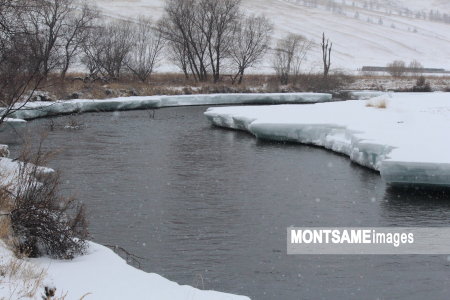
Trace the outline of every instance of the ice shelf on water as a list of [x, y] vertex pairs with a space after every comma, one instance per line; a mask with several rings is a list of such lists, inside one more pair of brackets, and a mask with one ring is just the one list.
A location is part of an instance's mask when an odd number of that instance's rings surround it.
[[348, 92], [352, 99], [365, 100], [376, 97], [380, 96], [387, 95], [390, 97], [391, 97], [392, 92], [374, 91], [358, 91], [350, 90], [346, 92]]
[[26, 126], [26, 121], [21, 119], [7, 118], [5, 118], [3, 122], [2, 126], [0, 126], [0, 132], [3, 131], [8, 130], [12, 128], [16, 128]]
[[268, 104], [303, 103], [313, 103], [330, 101], [332, 97], [331, 94], [311, 93], [284, 93], [262, 94], [253, 94], [218, 94], [196, 95], [155, 96], [146, 96], [124, 97], [102, 100], [97, 100], [81, 99], [64, 101], [48, 102], [32, 102], [28, 103], [21, 109], [10, 115], [11, 118], [22, 119], [32, 119], [41, 117], [82, 112], [105, 111], [127, 110], [138, 109], [147, 109], [174, 106], [205, 105], [244, 104]]
[[[450, 93], [396, 93], [373, 98], [369, 100], [355, 100], [307, 105], [290, 105], [210, 108], [204, 113], [209, 121], [218, 126], [249, 131], [258, 138], [280, 141], [288, 141], [318, 145], [349, 156], [351, 160], [380, 172], [383, 179], [391, 183], [424, 184], [450, 186]], [[379, 108], [383, 103], [387, 104], [387, 108]]]
[[216, 94], [194, 95], [166, 96], [161, 96], [161, 107], [174, 106], [201, 105], [207, 105], [240, 104], [276, 104], [299, 103], [313, 103], [330, 101], [332, 97], [331, 94], [315, 93], [266, 93], [262, 94], [250, 93], [248, 94]]

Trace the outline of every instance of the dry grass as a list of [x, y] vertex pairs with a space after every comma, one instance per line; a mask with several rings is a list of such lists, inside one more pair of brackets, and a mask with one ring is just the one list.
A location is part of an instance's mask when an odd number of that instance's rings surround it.
[[93, 82], [80, 80], [88, 75], [87, 74], [77, 73], [70, 73], [63, 81], [58, 75], [49, 75], [46, 81], [40, 85], [38, 91], [44, 93], [52, 100], [81, 98], [88, 99], [102, 99], [118, 97], [137, 96], [172, 95], [202, 94], [223, 93], [263, 93], [286, 92], [319, 92], [344, 88], [348, 81], [352, 81], [351, 77], [340, 74], [330, 74], [328, 82], [324, 85], [321, 74], [315, 74], [301, 75], [296, 83], [285, 86], [281, 86], [278, 79], [275, 75], [257, 74], [248, 74], [244, 76], [242, 84], [233, 84], [230, 75], [226, 74], [222, 75], [218, 83], [214, 83], [211, 76], [206, 82], [196, 82], [193, 77], [187, 78], [183, 74], [171, 73], [161, 73], [153, 74], [148, 81], [144, 83], [130, 75], [125, 75], [121, 76], [120, 80], [109, 83], [105, 83], [99, 80]]
[[[13, 236], [11, 233], [11, 226], [9, 217], [4, 214], [10, 213], [13, 208], [13, 203], [9, 192], [10, 188], [10, 184], [0, 188], [0, 240], [3, 241], [6, 246], [12, 247], [15, 241]], [[5, 181], [3, 180], [7, 174], [0, 174], [0, 183]]]
[[9, 299], [18, 299], [27, 297], [29, 298], [33, 298], [38, 294], [38, 290], [42, 288], [43, 282], [47, 275], [46, 269], [28, 262], [27, 260], [14, 257], [9, 258], [4, 261], [4, 257], [0, 257], [0, 274], [2, 278], [0, 282], [2, 284], [6, 284], [8, 289]]
[[[330, 74], [325, 82], [322, 73], [300, 74], [295, 83], [286, 86], [280, 85], [279, 81], [275, 75], [261, 74], [245, 74], [242, 85], [232, 84], [231, 76], [224, 73], [218, 83], [214, 83], [211, 76], [207, 82], [196, 82], [192, 77], [186, 78], [184, 74], [174, 73], [155, 73], [144, 83], [131, 75], [127, 74], [122, 74], [120, 80], [108, 83], [97, 80], [93, 82], [79, 80], [86, 77], [86, 73], [71, 73], [63, 80], [56, 74], [49, 75], [45, 82], [41, 82], [37, 92], [43, 92], [52, 100], [64, 100], [80, 98], [87, 99], [103, 99], [119, 97], [136, 96], [175, 95], [222, 93], [257, 93], [302, 92], [337, 92], [348, 89], [365, 90], [387, 90], [406, 91], [414, 86], [417, 77], [409, 76], [395, 79], [384, 74], [371, 75], [363, 74], [357, 76], [349, 75], [338, 71]], [[446, 91], [450, 89], [450, 76], [437, 76], [427, 75], [426, 79], [429, 81], [433, 90]]]
[[373, 98], [367, 101], [366, 106], [367, 107], [372, 107], [376, 108], [383, 109], [387, 108], [389, 103], [389, 100], [384, 97], [380, 98]]

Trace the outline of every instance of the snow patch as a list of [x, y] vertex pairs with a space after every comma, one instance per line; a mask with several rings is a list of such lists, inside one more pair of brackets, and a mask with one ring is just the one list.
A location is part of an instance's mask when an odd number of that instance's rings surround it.
[[286, 105], [274, 106], [210, 108], [204, 113], [209, 121], [218, 126], [249, 131], [258, 138], [280, 141], [288, 141], [318, 145], [349, 156], [351, 160], [380, 172], [383, 179], [388, 182], [395, 183], [426, 184], [450, 186], [450, 126], [450, 93], [398, 93], [392, 95], [387, 108], [366, 107], [366, 101], [352, 101], [325, 103], [310, 105]]

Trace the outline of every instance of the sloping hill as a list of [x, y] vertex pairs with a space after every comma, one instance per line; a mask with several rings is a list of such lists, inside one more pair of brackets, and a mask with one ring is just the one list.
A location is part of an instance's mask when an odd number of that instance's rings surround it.
[[[302, 34], [320, 44], [323, 31], [333, 44], [332, 63], [334, 68], [342, 68], [350, 70], [356, 70], [364, 65], [383, 66], [396, 59], [401, 59], [407, 62], [417, 58], [425, 67], [450, 69], [450, 24], [443, 21], [444, 14], [450, 14], [450, 0], [432, 0], [428, 1], [410, 0], [375, 0], [370, 1], [358, 0], [315, 1], [307, 0], [242, 0], [244, 10], [255, 13], [264, 13], [272, 19], [277, 27], [275, 37], [279, 37], [288, 32], [292, 32]], [[140, 14], [152, 16], [156, 19], [162, 14], [164, 0], [115, 0], [113, 1], [96, 1], [106, 15], [133, 18]], [[320, 69], [320, 45], [308, 57], [308, 62], [304, 67], [308, 69], [314, 68]], [[431, 10], [433, 10], [432, 16], [439, 16], [440, 21], [429, 20]], [[261, 69], [268, 68], [269, 64], [267, 61]]]

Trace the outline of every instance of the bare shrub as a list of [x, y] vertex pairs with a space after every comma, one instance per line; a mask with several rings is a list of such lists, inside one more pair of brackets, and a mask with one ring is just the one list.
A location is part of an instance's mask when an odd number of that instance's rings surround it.
[[49, 158], [51, 153], [42, 152], [42, 144], [44, 136], [36, 152], [31, 151], [30, 145], [25, 145], [24, 150], [20, 158], [22, 162], [13, 191], [7, 191], [3, 188], [4, 193], [9, 193], [12, 207], [8, 213], [4, 214], [10, 219], [12, 232], [15, 238], [15, 248], [21, 253], [28, 253], [32, 258], [46, 254], [54, 258], [71, 259], [78, 255], [83, 253], [87, 246], [86, 239], [88, 235], [88, 221], [86, 215], [86, 208], [84, 204], [77, 204], [74, 196], [68, 197], [62, 196], [58, 190], [61, 176], [61, 172], [43, 173], [39, 166]]
[[401, 60], [396, 60], [388, 64], [386, 68], [388, 73], [392, 76], [397, 78], [403, 76], [407, 70], [405, 62]]
[[430, 84], [422, 74], [417, 80], [415, 85], [412, 90], [414, 92], [431, 92], [432, 90]]
[[355, 81], [355, 77], [347, 74], [343, 72], [333, 72], [328, 75], [326, 79], [323, 78], [323, 73], [318, 73], [302, 74], [299, 76], [298, 83], [302, 90], [308, 92], [328, 92], [339, 91], [346, 88], [350, 84]]

